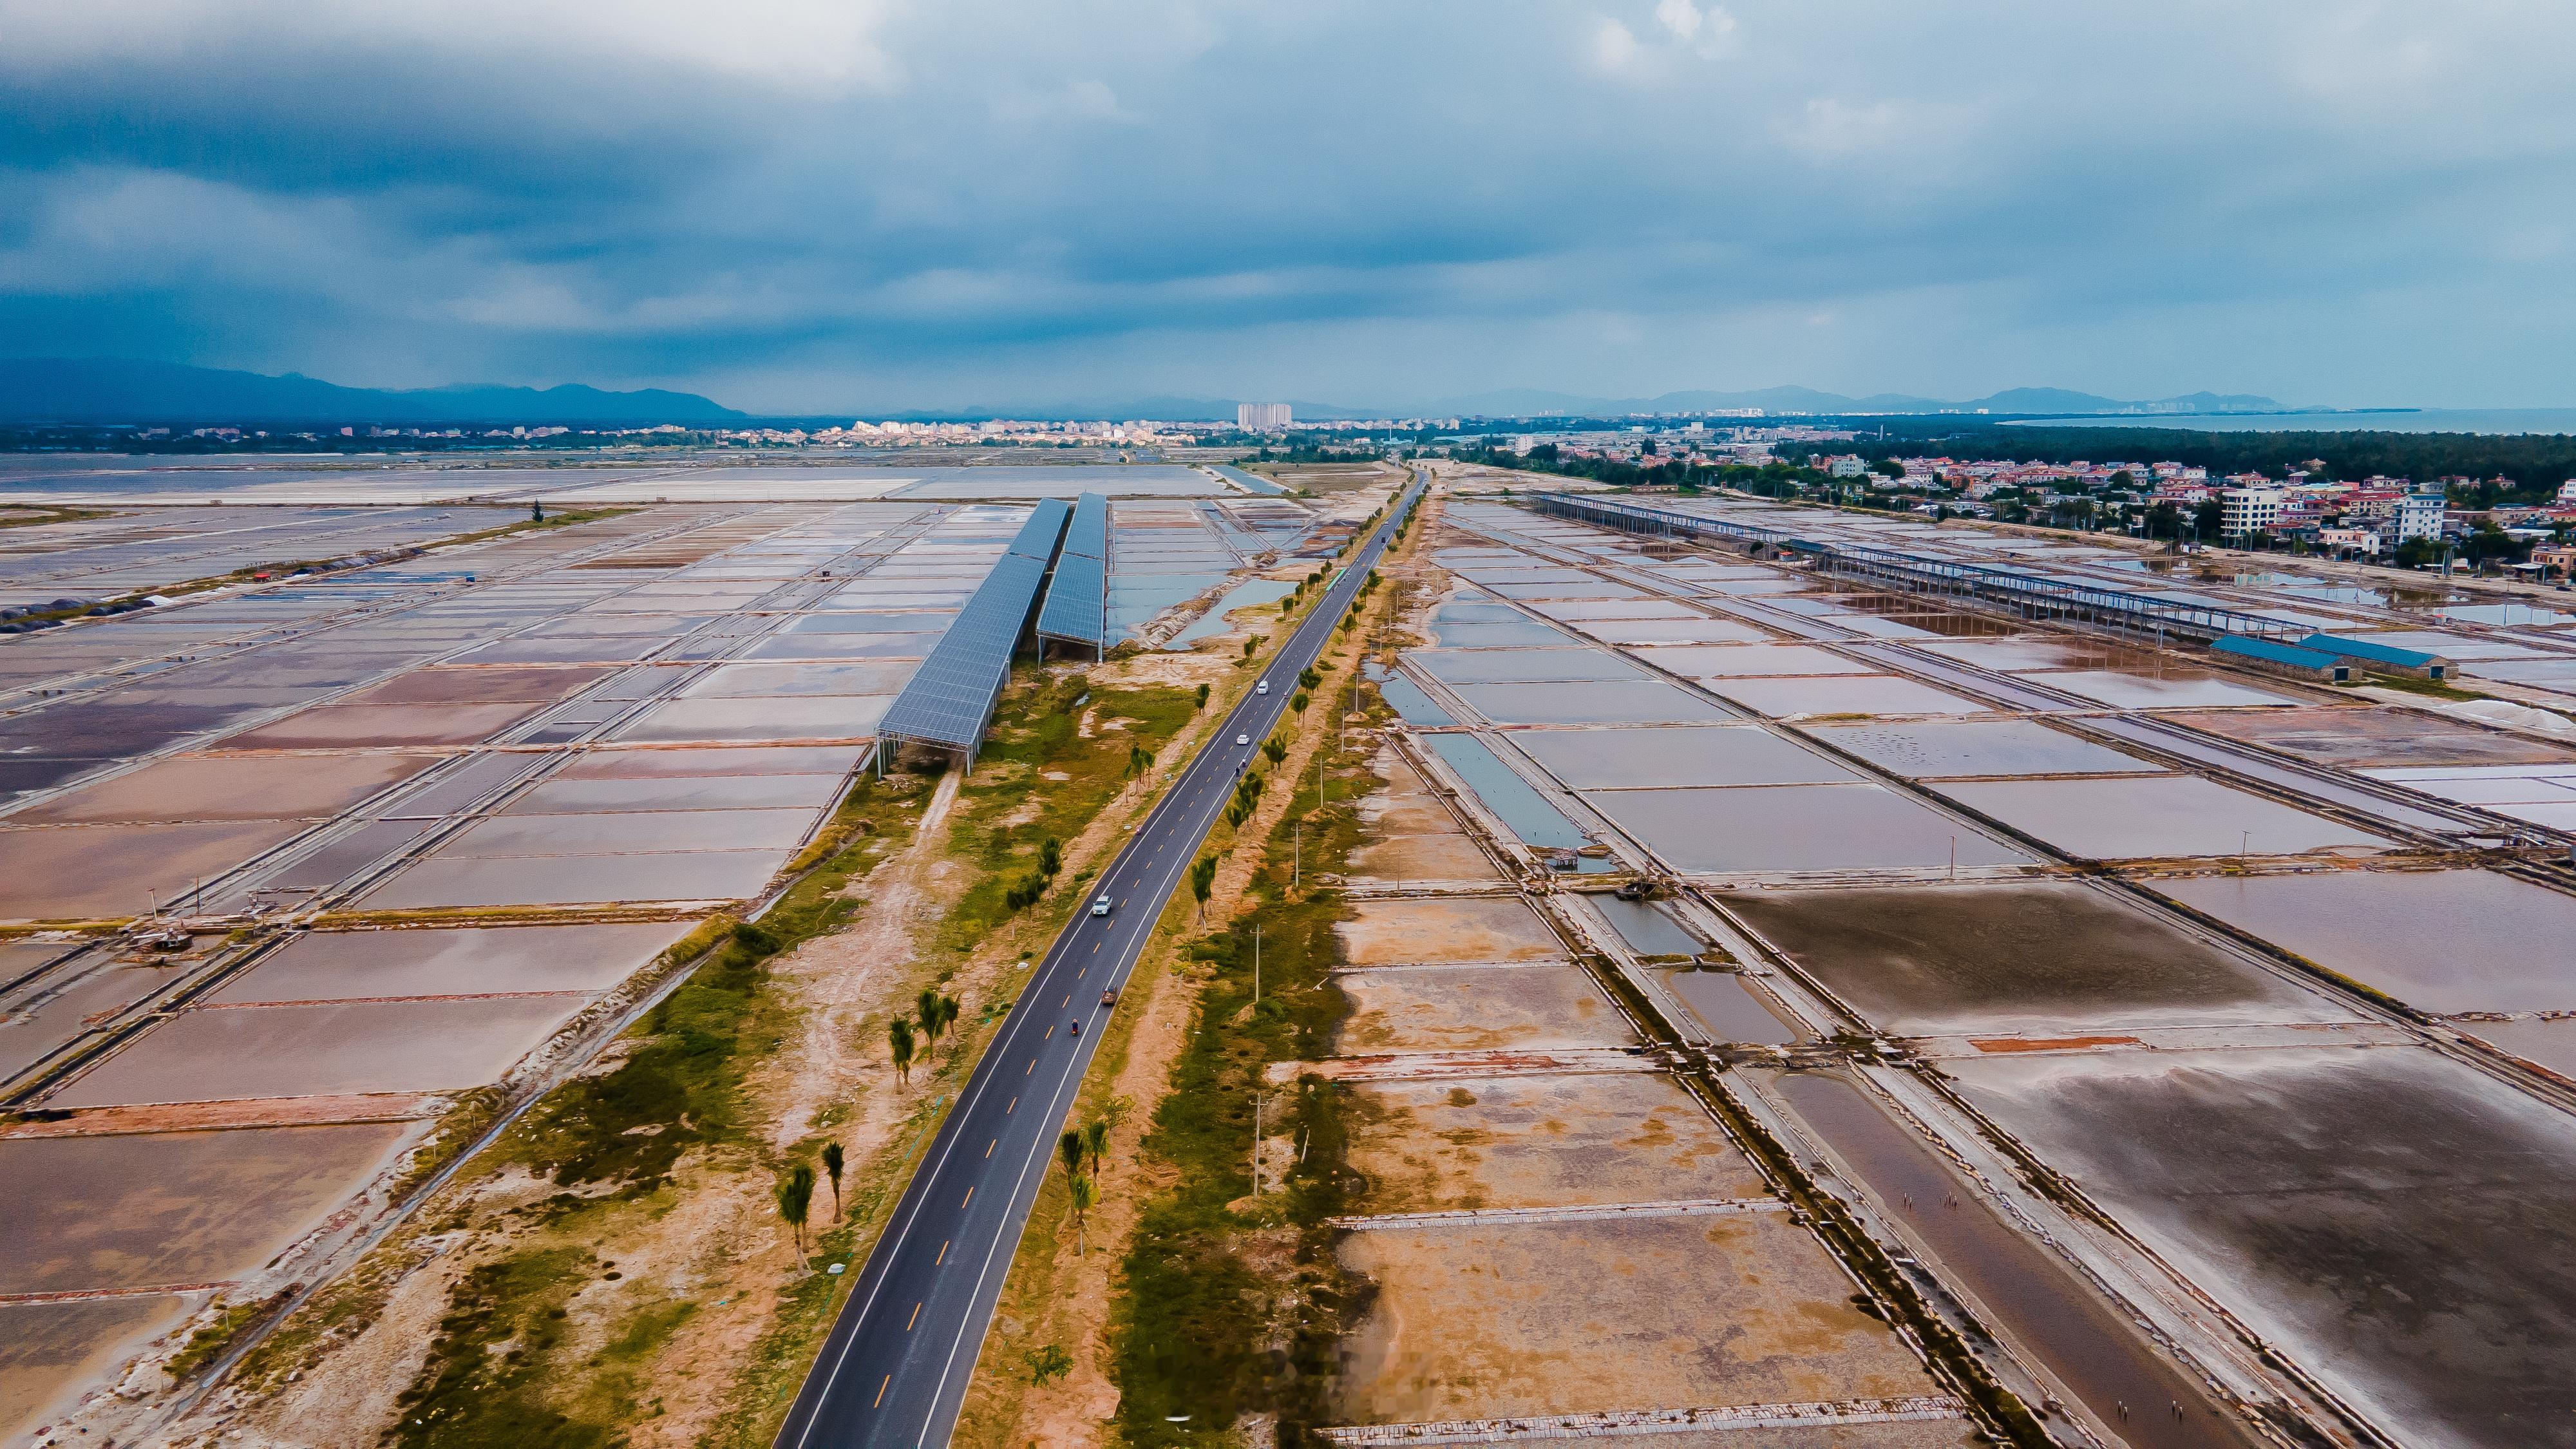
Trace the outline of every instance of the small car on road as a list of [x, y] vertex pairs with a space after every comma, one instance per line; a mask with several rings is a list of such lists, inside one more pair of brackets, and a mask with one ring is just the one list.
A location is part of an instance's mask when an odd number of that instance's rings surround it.
[[1112, 898], [1104, 892], [1094, 900], [1091, 906], [1090, 914], [1095, 917], [1106, 917], [1111, 914], [1113, 907]]

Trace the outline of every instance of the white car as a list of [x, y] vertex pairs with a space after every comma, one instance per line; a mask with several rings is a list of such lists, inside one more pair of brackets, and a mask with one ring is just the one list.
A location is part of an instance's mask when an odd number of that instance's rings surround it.
[[1249, 746], [1251, 742], [1248, 734], [1240, 733], [1235, 737], [1235, 744], [1239, 747]]
[[1092, 904], [1090, 913], [1095, 917], [1106, 917], [1111, 914], [1113, 906], [1111, 897], [1105, 893], [1096, 898]]
[[1270, 687], [1268, 681], [1265, 679], [1258, 682], [1256, 688], [1256, 694], [1262, 696], [1267, 696]]

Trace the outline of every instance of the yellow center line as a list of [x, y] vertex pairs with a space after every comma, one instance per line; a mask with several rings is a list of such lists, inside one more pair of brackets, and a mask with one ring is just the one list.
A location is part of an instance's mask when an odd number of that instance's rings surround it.
[[947, 1249], [951, 1244], [950, 1240], [943, 1240], [943, 1244], [933, 1265], [938, 1266], [944, 1262], [944, 1256]]
[[1016, 1105], [1016, 1094], [1010, 1099], [1010, 1103], [1006, 1107], [1006, 1115], [1009, 1115]]
[[998, 1143], [998, 1138], [994, 1138], [992, 1142], [988, 1144], [988, 1149], [985, 1157], [989, 1159]]
[[1051, 1039], [1052, 1029], [1052, 1025], [1050, 1025], [1041, 1041]]
[[964, 1199], [961, 1200], [961, 1208], [970, 1203], [975, 1187], [970, 1185]]
[[1036, 1059], [1033, 1056], [1028, 1068], [1023, 1075], [1032, 1075]]
[[879, 1392], [872, 1402], [871, 1408], [881, 1406], [883, 1396], [890, 1384], [890, 1373], [881, 1384]]
[[918, 1301], [907, 1323], [907, 1332], [911, 1331], [917, 1322], [918, 1315], [923, 1305]]

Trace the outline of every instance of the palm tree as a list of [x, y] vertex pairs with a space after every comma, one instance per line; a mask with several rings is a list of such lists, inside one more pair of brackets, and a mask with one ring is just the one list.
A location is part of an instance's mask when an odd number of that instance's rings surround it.
[[914, 1055], [915, 1044], [911, 1021], [907, 1018], [898, 1015], [889, 1021], [888, 1028], [893, 1063], [901, 1082], [908, 1084], [908, 1071]]
[[787, 1178], [776, 1188], [776, 1200], [780, 1215], [793, 1229], [800, 1261], [803, 1257], [802, 1228], [807, 1220], [815, 1179], [811, 1165], [799, 1162], [791, 1170]]
[[1198, 909], [1198, 919], [1203, 925], [1206, 906], [1211, 896], [1218, 863], [1217, 858], [1212, 856], [1200, 859], [1192, 866], [1191, 886]]
[[940, 997], [935, 987], [924, 987], [917, 995], [915, 1005], [925, 1046], [924, 1057], [934, 1056], [936, 1043], [944, 1024], [939, 1004]]
[[[920, 1008], [925, 1014], [924, 1020], [932, 1038], [948, 1034], [959, 1016], [961, 1004], [955, 997], [940, 994], [926, 989]], [[955, 1049], [952, 1044], [952, 1058]]]
[[1087, 1256], [1087, 1245], [1084, 1235], [1084, 1222], [1088, 1209], [1097, 1203], [1099, 1189], [1094, 1179], [1078, 1176], [1073, 1179], [1070, 1186], [1071, 1200], [1077, 1233], [1077, 1254]]
[[839, 1221], [842, 1215], [841, 1186], [845, 1162], [844, 1152], [840, 1143], [836, 1141], [825, 1144], [822, 1153], [822, 1161], [830, 1183], [835, 1203], [834, 1221]]
[[1061, 1133], [1058, 1144], [1060, 1160], [1063, 1164], [1070, 1180], [1078, 1176], [1088, 1151], [1084, 1133], [1077, 1129], [1068, 1128]]
[[1091, 1174], [1096, 1179], [1107, 1148], [1111, 1125], [1106, 1118], [1095, 1118], [1083, 1128], [1084, 1150], [1089, 1161]]

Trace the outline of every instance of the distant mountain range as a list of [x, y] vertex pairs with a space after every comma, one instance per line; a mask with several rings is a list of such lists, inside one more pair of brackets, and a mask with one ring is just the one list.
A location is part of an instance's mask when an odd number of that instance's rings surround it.
[[[545, 389], [480, 385], [397, 391], [346, 387], [295, 374], [274, 376], [130, 359], [0, 358], [0, 422], [102, 424], [529, 425], [533, 424], [718, 425], [746, 422], [754, 416], [695, 394], [652, 389], [616, 393], [574, 383]], [[1401, 410], [1401, 415], [1514, 417], [1705, 413], [1758, 408], [1769, 414], [1868, 414], [2133, 415], [2279, 412], [2284, 407], [2268, 397], [2203, 393], [2145, 401], [2124, 401], [2064, 389], [2018, 388], [1963, 402], [1884, 393], [1859, 398], [1790, 385], [1745, 392], [1677, 391], [1650, 398], [1594, 397], [1533, 389], [1494, 391]], [[1234, 400], [1163, 395], [883, 413], [860, 407], [836, 416], [931, 420], [1004, 417], [1043, 420], [1150, 419], [1181, 421], [1232, 420]], [[1388, 409], [1292, 401], [1294, 417], [1318, 421], [1388, 416]]]
[[481, 385], [394, 391], [344, 387], [296, 374], [274, 376], [130, 359], [0, 358], [0, 421], [99, 424], [315, 423], [336, 425], [581, 424], [610, 423], [627, 426], [728, 423], [747, 417], [700, 395], [654, 389], [616, 393], [574, 383], [545, 389]]
[[2279, 412], [2284, 406], [2269, 397], [2202, 392], [2150, 401], [2124, 401], [2066, 389], [2018, 387], [1968, 401], [1951, 401], [1896, 394], [1853, 397], [1801, 387], [1785, 386], [1745, 392], [1677, 391], [1650, 398], [1612, 399], [1524, 389], [1505, 390], [1446, 400], [1433, 410], [1441, 413], [1492, 417], [1699, 413], [1757, 408], [1773, 414], [1926, 414], [1947, 413], [2131, 415]]

